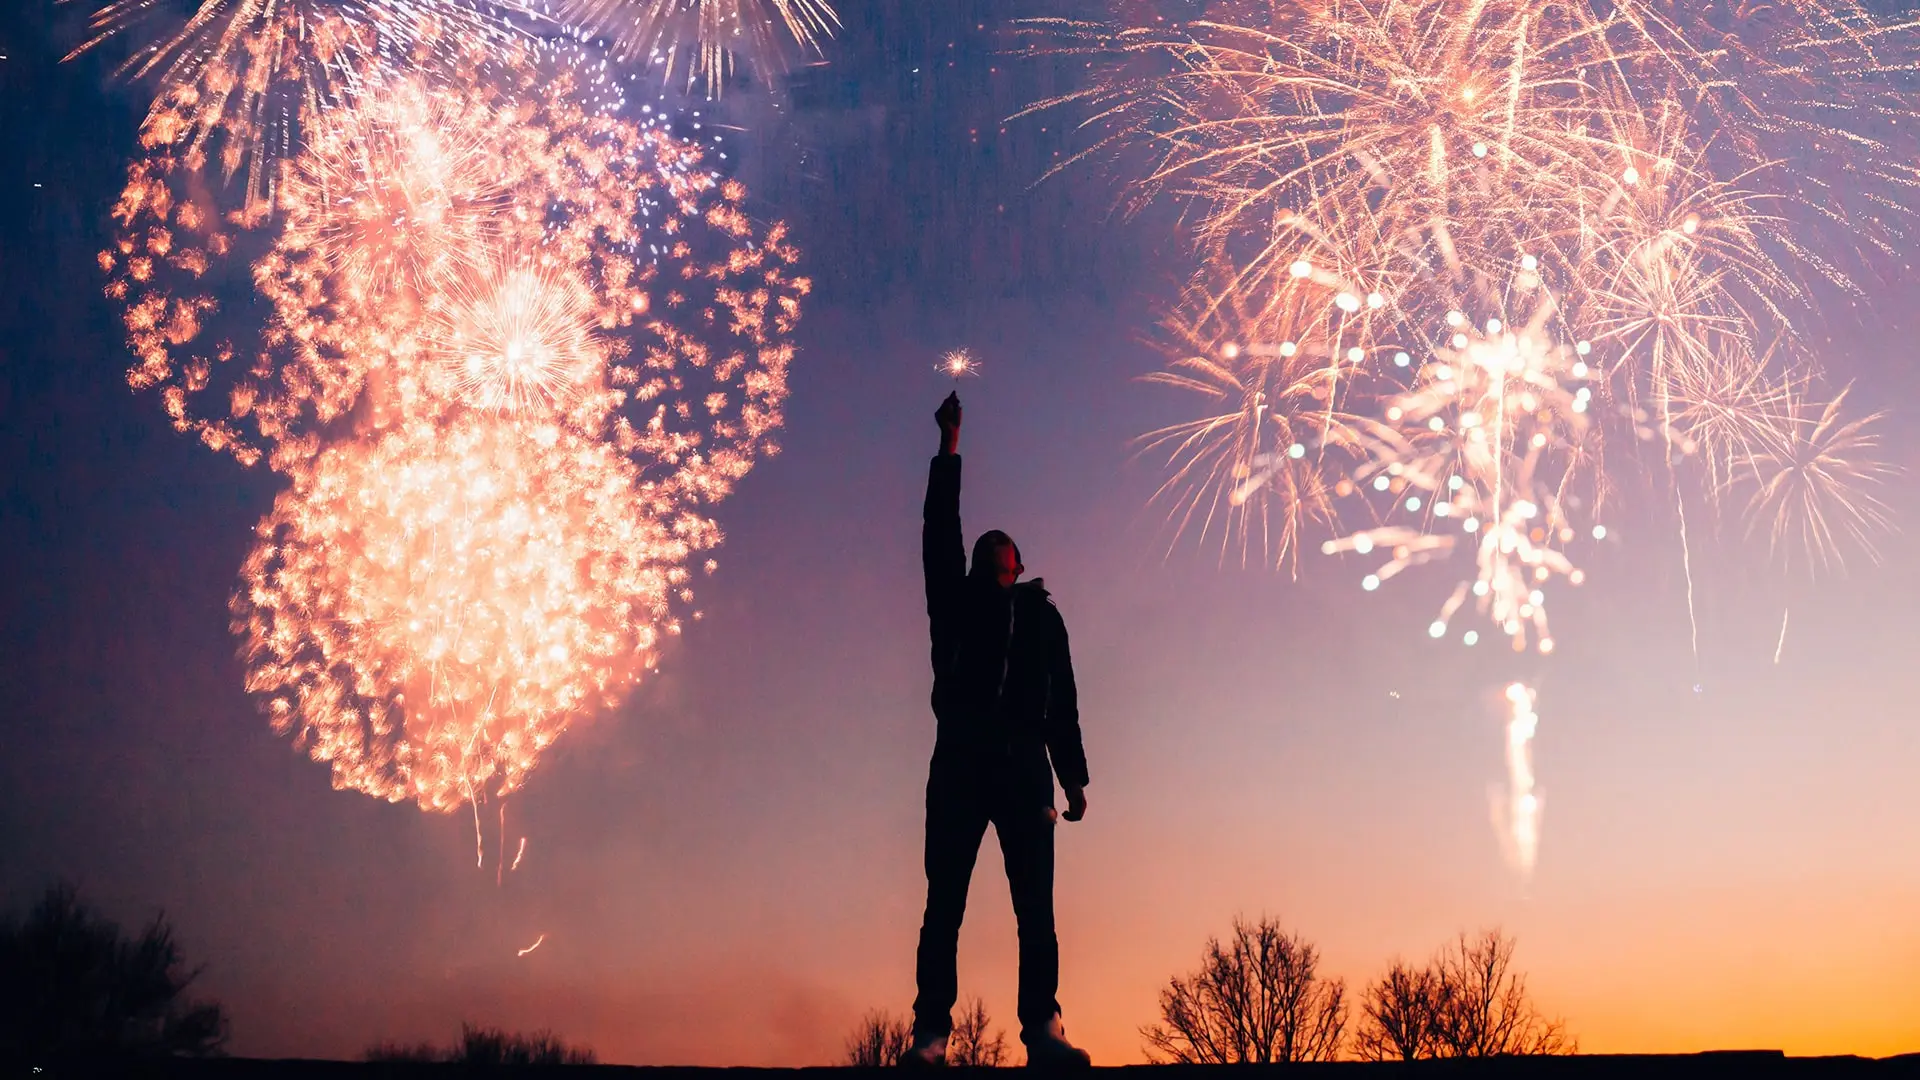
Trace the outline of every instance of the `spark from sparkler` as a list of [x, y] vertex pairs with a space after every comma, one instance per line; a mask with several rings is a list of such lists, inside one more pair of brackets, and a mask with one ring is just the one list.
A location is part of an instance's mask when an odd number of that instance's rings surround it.
[[545, 939], [545, 934], [541, 933], [538, 937], [532, 944], [522, 949], [518, 950], [517, 957], [524, 957], [538, 949]]
[[980, 363], [977, 357], [967, 348], [956, 348], [943, 354], [935, 366], [935, 370], [958, 381], [960, 378], [976, 376], [980, 373]]

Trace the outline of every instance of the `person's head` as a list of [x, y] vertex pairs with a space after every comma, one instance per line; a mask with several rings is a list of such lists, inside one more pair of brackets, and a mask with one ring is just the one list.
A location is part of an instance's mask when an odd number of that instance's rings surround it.
[[971, 575], [992, 579], [1002, 588], [1010, 588], [1024, 571], [1017, 545], [1006, 533], [993, 529], [981, 535], [974, 546], [971, 568]]

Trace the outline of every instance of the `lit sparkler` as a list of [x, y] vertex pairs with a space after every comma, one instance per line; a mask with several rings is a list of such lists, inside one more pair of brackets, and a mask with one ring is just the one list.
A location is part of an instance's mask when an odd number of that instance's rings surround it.
[[935, 370], [957, 381], [964, 377], [978, 376], [980, 369], [980, 361], [967, 348], [958, 348], [945, 352], [935, 366]]

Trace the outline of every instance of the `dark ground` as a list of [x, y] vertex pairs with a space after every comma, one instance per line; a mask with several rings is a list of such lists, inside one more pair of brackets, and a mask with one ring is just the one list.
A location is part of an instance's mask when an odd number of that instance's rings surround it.
[[[1686, 1077], [1754, 1076], [1812, 1080], [1830, 1077], [1920, 1077], [1920, 1054], [1878, 1059], [1855, 1057], [1793, 1058], [1774, 1051], [1735, 1051], [1682, 1055], [1614, 1055], [1376, 1064], [1351, 1062], [1280, 1066], [1123, 1066], [1087, 1070], [1112, 1079], [1125, 1072], [1134, 1080], [1192, 1080], [1229, 1075], [1246, 1080], [1262, 1076], [1293, 1076], [1301, 1072], [1348, 1077], [1416, 1074], [1425, 1077], [1535, 1077], [1566, 1080], [1659, 1076]], [[32, 1071], [46, 1077], [91, 1076], [146, 1077], [186, 1080], [251, 1080], [268, 1077], [313, 1080], [437, 1077], [469, 1072], [461, 1066], [429, 1064], [368, 1064], [345, 1062], [224, 1059], [198, 1062], [182, 1061], [95, 1069]], [[596, 1077], [628, 1077], [634, 1080], [874, 1080], [901, 1075], [892, 1069], [813, 1068], [782, 1069], [750, 1068], [637, 1067], [604, 1065], [470, 1071], [507, 1073], [518, 1076], [589, 1074]]]

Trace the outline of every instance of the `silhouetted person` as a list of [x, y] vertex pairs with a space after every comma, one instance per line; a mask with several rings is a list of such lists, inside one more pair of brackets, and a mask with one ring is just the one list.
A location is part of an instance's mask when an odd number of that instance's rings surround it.
[[938, 727], [928, 786], [925, 861], [929, 895], [919, 941], [913, 1047], [899, 1059], [902, 1065], [943, 1064], [957, 991], [956, 953], [970, 879], [986, 827], [993, 823], [1004, 857], [1019, 933], [1018, 1018], [1031, 1065], [1087, 1064], [1089, 1056], [1065, 1040], [1056, 999], [1059, 961], [1053, 914], [1054, 774], [1067, 796], [1066, 820], [1077, 821], [1085, 814], [1087, 777], [1066, 628], [1040, 580], [1017, 583], [1024, 570], [1017, 545], [1003, 532], [989, 531], [977, 540], [968, 572], [959, 518], [961, 405], [951, 393], [935, 415], [941, 432], [941, 453], [932, 460], [924, 511], [923, 550], [934, 676], [932, 701]]

